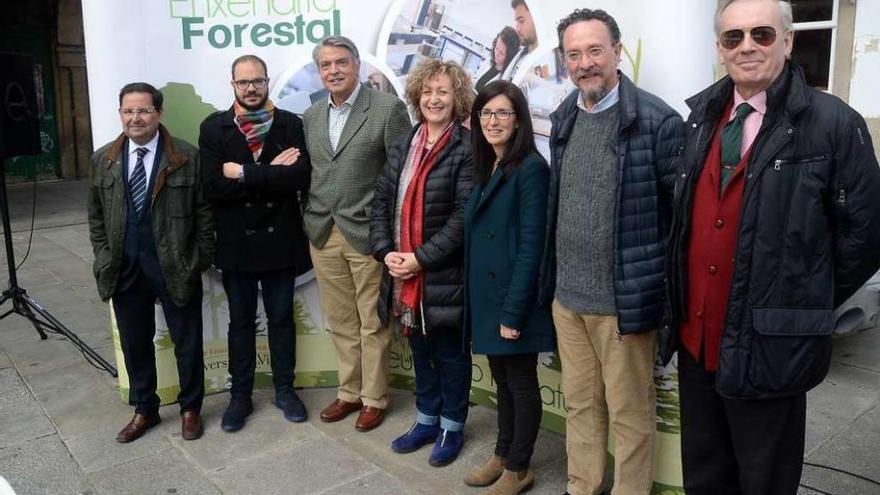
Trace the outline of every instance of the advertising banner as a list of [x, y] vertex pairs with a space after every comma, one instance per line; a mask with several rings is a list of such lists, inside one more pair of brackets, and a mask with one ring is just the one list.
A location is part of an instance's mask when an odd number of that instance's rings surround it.
[[[459, 61], [479, 84], [491, 79], [499, 61], [495, 47], [504, 32], [527, 30], [508, 0], [190, 0], [83, 0], [92, 130], [96, 149], [120, 134], [118, 90], [128, 82], [147, 81], [161, 90], [165, 97], [163, 121], [173, 135], [197, 144], [200, 121], [213, 112], [227, 109], [232, 105], [231, 62], [240, 55], [256, 54], [267, 62], [271, 98], [277, 106], [300, 114], [308, 107], [328, 99], [311, 56], [316, 42], [330, 34], [350, 37], [360, 47], [362, 84], [401, 96], [408, 74], [425, 57]], [[557, 49], [556, 23], [575, 8], [603, 8], [616, 18], [622, 32], [621, 70], [642, 87], [659, 96], [685, 116], [684, 99], [713, 82], [714, 41], [711, 24], [715, 3], [702, 0], [597, 0], [587, 3], [570, 0], [528, 1], [532, 34], [529, 53], [507, 64], [494, 78], [507, 78], [519, 85], [528, 96], [539, 149], [548, 157], [549, 115], [573, 87]], [[336, 386], [336, 358], [320, 308], [316, 281], [311, 272], [298, 279], [295, 300], [297, 343], [297, 387]], [[677, 380], [674, 365], [656, 370], [658, 453], [654, 493], [681, 493]], [[229, 312], [218, 272], [205, 273], [203, 306], [206, 380], [209, 392], [228, 389], [226, 332]], [[539, 369], [545, 428], [564, 432], [565, 400], [560, 384], [560, 363], [556, 354], [541, 355]], [[171, 341], [158, 305], [156, 347], [160, 394], [164, 403], [176, 400], [177, 378]], [[412, 360], [405, 341], [395, 332], [390, 361], [393, 387], [413, 388]], [[494, 387], [485, 357], [475, 355], [471, 399], [478, 404], [494, 405]], [[261, 303], [258, 316], [257, 385], [271, 385], [265, 318]], [[122, 397], [126, 399], [128, 382], [114, 324]], [[522, 44], [503, 47], [520, 55]]]

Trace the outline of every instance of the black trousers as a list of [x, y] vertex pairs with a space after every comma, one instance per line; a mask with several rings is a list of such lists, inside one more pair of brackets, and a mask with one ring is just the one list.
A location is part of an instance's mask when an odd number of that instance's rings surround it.
[[269, 358], [275, 391], [293, 390], [296, 346], [293, 305], [295, 278], [294, 270], [290, 268], [259, 273], [252, 273], [222, 270], [222, 278], [228, 301], [230, 320], [228, 332], [229, 371], [231, 376], [231, 397], [250, 398], [253, 391], [256, 361], [255, 341], [259, 282], [265, 310], [270, 354]]
[[541, 422], [542, 408], [537, 371], [537, 354], [487, 355], [493, 379], [496, 383], [498, 423], [498, 435], [496, 443], [495, 454], [507, 460], [507, 469], [514, 471], [523, 471], [528, 469]]
[[715, 373], [708, 371], [684, 349], [678, 352], [682, 456], [685, 493], [690, 495], [796, 495], [801, 477], [804, 449], [806, 402], [805, 392], [788, 398], [768, 400], [740, 400], [723, 398], [715, 391]]
[[155, 301], [160, 301], [171, 338], [175, 345], [174, 349], [180, 385], [178, 400], [181, 411], [188, 410], [200, 411], [204, 394], [204, 371], [201, 287], [185, 306], [180, 307], [175, 304], [164, 290], [157, 290], [140, 272], [126, 289], [113, 294], [112, 302], [119, 332], [120, 341], [130, 384], [129, 403], [135, 406], [137, 413], [149, 415], [158, 413], [160, 399], [156, 393], [157, 383], [154, 342], [155, 330]]

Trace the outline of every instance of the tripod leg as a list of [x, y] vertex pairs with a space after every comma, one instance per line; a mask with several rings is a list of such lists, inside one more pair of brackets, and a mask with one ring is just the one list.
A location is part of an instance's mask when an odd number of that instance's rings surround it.
[[[27, 306], [29, 311], [33, 317], [31, 319], [41, 334], [45, 335], [38, 324], [46, 326], [67, 338], [70, 342], [114, 377], [118, 376], [116, 368], [108, 362], [74, 333], [55, 318], [36, 301], [25, 294], [22, 294], [22, 303]], [[45, 320], [45, 323], [35, 319], [34, 311]]]
[[18, 289], [12, 289], [15, 290], [13, 297], [13, 307], [12, 311], [28, 319], [33, 325], [42, 340], [47, 340], [47, 335], [42, 327], [43, 325], [33, 312], [28, 304], [28, 297], [24, 290]]
[[[0, 166], [0, 219], [2, 223], [10, 288], [3, 292], [0, 304], [10, 299], [12, 300], [13, 308], [2, 315], [1, 320], [10, 314], [15, 313], [23, 316], [33, 323], [42, 340], [46, 340], [47, 336], [43, 327], [57, 332], [67, 338], [86, 355], [115, 378], [117, 374], [116, 369], [105, 360], [93, 349], [44, 309], [34, 300], [29, 297], [24, 289], [18, 286], [13, 246], [4, 170]], [[36, 312], [45, 321], [41, 321], [34, 313]], [[0, 165], [2, 165], [4, 156], [0, 155]]]

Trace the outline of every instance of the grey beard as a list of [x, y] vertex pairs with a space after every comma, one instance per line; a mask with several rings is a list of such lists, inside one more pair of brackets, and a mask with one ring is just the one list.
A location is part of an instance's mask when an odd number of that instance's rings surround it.
[[609, 89], [607, 84], [604, 80], [600, 86], [600, 87], [588, 91], [582, 94], [586, 100], [590, 102], [594, 105], [596, 104], [606, 97], [609, 92]]

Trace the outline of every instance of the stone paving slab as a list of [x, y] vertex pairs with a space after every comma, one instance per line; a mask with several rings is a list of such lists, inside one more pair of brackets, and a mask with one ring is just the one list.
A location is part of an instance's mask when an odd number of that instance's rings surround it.
[[[13, 345], [5, 346], [7, 354], [24, 376], [47, 373], [57, 369], [85, 363], [80, 351], [65, 338], [50, 334], [48, 340], [41, 340], [34, 331], [32, 338], [20, 341]], [[27, 332], [29, 328], [24, 328], [20, 330]]]
[[[175, 449], [168, 449], [148, 457], [142, 458], [88, 475], [88, 480], [100, 495], [167, 495], [171, 494], [188, 495], [217, 495], [221, 493], [216, 486], [187, 460], [184, 455]], [[242, 491], [234, 493], [258, 493], [251, 491]]]
[[838, 339], [835, 343], [833, 361], [843, 364], [857, 367], [876, 372], [880, 372], [880, 330], [876, 329], [863, 332], [850, 338]]
[[285, 449], [268, 452], [212, 474], [211, 479], [226, 493], [253, 493], [257, 494], [294, 493], [299, 495], [316, 494], [348, 483], [365, 475], [377, 472], [378, 468], [373, 464], [347, 449], [337, 441], [326, 437], [321, 437], [295, 444]]
[[[19, 286], [25, 288], [31, 296], [43, 289], [56, 286], [64, 282], [61, 279], [50, 271], [38, 264], [34, 263], [33, 266], [29, 266], [26, 272], [22, 271], [18, 272], [18, 280]], [[8, 274], [4, 263], [4, 268], [0, 274], [4, 282], [8, 280]], [[16, 260], [21, 260], [17, 256]]]
[[[52, 229], [41, 230], [41, 236], [50, 241], [67, 253], [71, 253], [90, 266], [94, 258], [93, 251], [89, 237], [88, 230], [84, 230], [79, 225], [75, 225]], [[67, 257], [68, 261], [71, 260]]]
[[70, 454], [62, 440], [56, 435], [48, 435], [31, 441], [0, 449], [0, 472], [9, 482], [18, 495], [68, 495], [93, 493], [83, 473]]
[[[312, 423], [292, 423], [285, 420], [278, 409], [276, 415], [267, 410], [249, 417], [245, 428], [237, 432], [231, 433], [224, 432], [220, 427], [220, 416], [206, 412], [206, 428], [204, 436], [197, 441], [185, 441], [177, 435], [173, 440], [175, 446], [204, 471], [219, 471], [256, 456], [276, 451], [281, 451], [302, 442], [324, 436]], [[223, 407], [227, 402], [224, 397]]]
[[875, 495], [880, 493], [880, 486], [851, 476], [846, 474], [818, 467], [810, 466], [804, 466], [804, 469], [801, 480], [801, 490], [799, 494], [821, 495], [829, 493], [835, 495]]
[[115, 439], [117, 433], [125, 423], [114, 424], [108, 424], [99, 429], [74, 435], [66, 440], [67, 446], [74, 458], [86, 473], [95, 473], [119, 465], [146, 458], [173, 448], [172, 444], [166, 436], [158, 434], [147, 434], [136, 441], [128, 444], [119, 444]]
[[9, 447], [56, 433], [52, 423], [44, 413], [40, 405], [14, 368], [7, 368], [0, 371], [0, 426], [0, 447]]
[[386, 495], [396, 493], [411, 493], [405, 485], [399, 480], [383, 472], [375, 472], [352, 481], [320, 493], [322, 495]]
[[[57, 275], [64, 275], [63, 281], [69, 285], [75, 284], [81, 286], [90, 286], [94, 281], [94, 276], [92, 263], [86, 261], [71, 253], [69, 256], [59, 259], [54, 259], [43, 261], [40, 264]], [[68, 250], [58, 247], [58, 249]]]
[[113, 378], [81, 362], [47, 372], [36, 374], [27, 378], [39, 401], [58, 429], [61, 436], [66, 439], [76, 435], [93, 431], [108, 426], [121, 427], [131, 418], [132, 410], [129, 406], [121, 401], [118, 391], [113, 387]]
[[[859, 390], [863, 393], [880, 392], [880, 370], [871, 370], [838, 362], [835, 362], [831, 367], [825, 381], [829, 383], [851, 387]], [[880, 331], [879, 329], [874, 331]]]
[[[880, 448], [880, 405], [876, 405], [861, 416], [806, 458], [806, 461], [848, 471], [880, 482]], [[842, 494], [863, 495], [880, 493], [880, 484], [875, 485], [826, 469], [805, 467], [802, 482], [808, 485]]]
[[[85, 223], [87, 219], [86, 200], [89, 183], [88, 179], [75, 181], [45, 181], [37, 184], [36, 207], [36, 218], [35, 225], [38, 229]], [[28, 183], [9, 184], [7, 188], [9, 208], [10, 212], [12, 232], [26, 232], [30, 229], [33, 206], [33, 182]]]
[[[808, 410], [805, 449], [807, 455], [821, 446], [853, 421], [880, 401], [880, 392], [874, 391], [869, 391], [850, 385], [848, 381], [830, 379], [821, 383], [813, 390], [808, 393]], [[873, 373], [857, 369], [851, 369], [848, 377], [853, 380], [856, 375], [869, 375]], [[866, 380], [872, 377], [859, 377], [860, 380]]]

